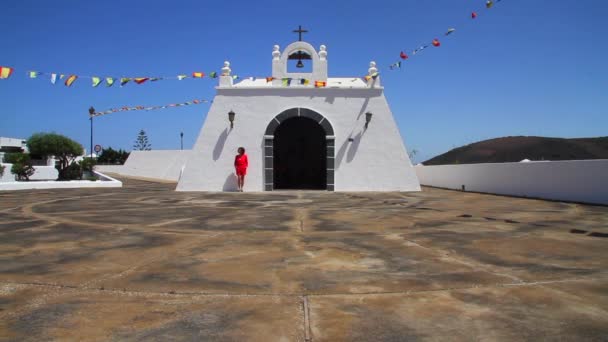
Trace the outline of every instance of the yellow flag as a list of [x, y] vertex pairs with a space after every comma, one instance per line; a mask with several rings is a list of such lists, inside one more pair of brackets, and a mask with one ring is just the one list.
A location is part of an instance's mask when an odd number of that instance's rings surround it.
[[93, 87], [97, 87], [101, 82], [101, 78], [97, 77], [92, 77], [92, 85]]

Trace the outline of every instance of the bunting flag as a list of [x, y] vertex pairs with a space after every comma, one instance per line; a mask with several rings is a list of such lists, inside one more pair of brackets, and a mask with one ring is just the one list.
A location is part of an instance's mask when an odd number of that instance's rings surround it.
[[10, 67], [8, 67], [0, 66], [0, 79], [8, 79], [11, 75], [12, 74], [14, 69]]
[[289, 86], [291, 84], [291, 80], [293, 79], [289, 78], [283, 78], [282, 81], [283, 86]]
[[300, 82], [301, 85], [309, 85], [310, 81], [311, 80], [305, 79], [301, 79]]
[[274, 80], [274, 77], [266, 77], [266, 82], [270, 82]]
[[195, 99], [195, 100], [183, 102], [184, 103], [174, 103], [166, 105], [158, 106], [151, 106], [147, 107], [143, 106], [132, 106], [134, 107], [125, 106], [118, 108], [114, 108], [104, 111], [100, 112], [96, 112], [88, 116], [92, 117], [101, 116], [113, 113], [128, 111], [144, 110], [146, 111], [162, 109], [193, 105], [201, 104], [205, 103], [209, 103], [213, 102], [208, 100], [202, 99]]
[[110, 77], [106, 77], [106, 79], [105, 79], [107, 87], [112, 87], [112, 85], [113, 85], [115, 81], [114, 78]]
[[392, 70], [396, 68], [401, 68], [401, 63], [403, 62], [399, 61], [395, 63], [394, 63], [388, 67]]
[[[416, 55], [431, 45], [435, 47], [440, 47], [441, 43], [438, 38], [434, 38], [430, 44], [426, 44], [421, 46], [417, 48], [412, 51], [412, 55]], [[496, 4], [503, 0], [484, 0], [485, 6], [488, 9], [492, 8]], [[445, 36], [449, 36], [456, 31], [456, 28], [450, 27], [444, 34]], [[400, 66], [397, 61], [388, 66], [389, 69], [392, 70], [399, 68]], [[406, 60], [410, 57], [401, 50], [400, 56], [401, 60]], [[470, 15], [471, 19], [475, 19], [479, 16], [477, 11], [472, 11]]]
[[69, 87], [75, 82], [78, 77], [77, 75], [71, 75], [66, 79], [65, 84], [65, 86]]
[[121, 78], [120, 81], [120, 85], [121, 87], [125, 85], [130, 81], [131, 81], [131, 78]]
[[101, 78], [97, 77], [92, 77], [92, 87], [97, 87], [101, 82]]
[[[105, 79], [119, 80], [124, 81], [128, 79], [127, 83], [131, 80], [138, 84], [142, 84], [149, 80], [152, 81], [156, 81], [170, 79], [182, 80], [191, 77], [185, 74], [180, 74], [180, 75], [168, 77], [110, 77], [89, 76], [77, 75], [73, 75], [79, 78], [91, 79], [91, 82], [99, 84]], [[26, 74], [29, 79], [41, 78], [39, 76], [47, 76], [44, 78], [50, 79], [51, 84], [56, 84], [58, 76], [61, 81], [67, 75], [54, 72], [43, 72], [32, 70], [28, 70]], [[3, 78], [9, 78], [14, 71], [14, 68], [4, 67], [0, 66], [3, 70]], [[192, 72], [192, 78], [205, 78], [205, 73], [203, 72]], [[209, 74], [213, 79], [218, 77], [216, 72], [212, 72]], [[241, 78], [237, 75], [230, 76], [235, 80]], [[111, 86], [114, 82], [109, 82], [107, 86]], [[100, 82], [96, 83], [99, 78]]]
[[315, 81], [315, 83], [314, 83], [316, 88], [325, 87], [326, 87], [326, 82], [324, 81]]

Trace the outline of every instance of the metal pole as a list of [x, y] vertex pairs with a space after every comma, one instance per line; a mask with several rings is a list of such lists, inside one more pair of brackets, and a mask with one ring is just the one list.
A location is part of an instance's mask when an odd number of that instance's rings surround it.
[[90, 156], [92, 159], [93, 149], [93, 116], [90, 117], [91, 125], [90, 142]]
[[180, 134], [180, 135], [181, 150], [183, 150], [183, 135], [184, 135], [182, 131]]

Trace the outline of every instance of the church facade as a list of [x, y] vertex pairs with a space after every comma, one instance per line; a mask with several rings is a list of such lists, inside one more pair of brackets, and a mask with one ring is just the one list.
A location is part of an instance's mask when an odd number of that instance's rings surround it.
[[[384, 94], [375, 64], [371, 62], [367, 78], [328, 78], [327, 48], [321, 45], [318, 51], [306, 41], [296, 41], [282, 51], [275, 45], [272, 52], [272, 78], [249, 78], [234, 84], [229, 62], [225, 63], [215, 97], [193, 149], [185, 165], [177, 186], [177, 191], [235, 191], [237, 186], [233, 163], [238, 147], [244, 147], [249, 158], [249, 166], [245, 180], [244, 191], [271, 191], [285, 189], [303, 189], [337, 191], [420, 191], [420, 186], [406, 149]], [[287, 64], [296, 60], [301, 66], [302, 60], [312, 64], [308, 72], [290, 72]]]

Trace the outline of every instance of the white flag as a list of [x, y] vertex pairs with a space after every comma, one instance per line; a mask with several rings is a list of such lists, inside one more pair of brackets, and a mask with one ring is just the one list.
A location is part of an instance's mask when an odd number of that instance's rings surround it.
[[54, 84], [56, 83], [56, 79], [57, 75], [56, 73], [52, 73], [51, 76], [51, 83]]

